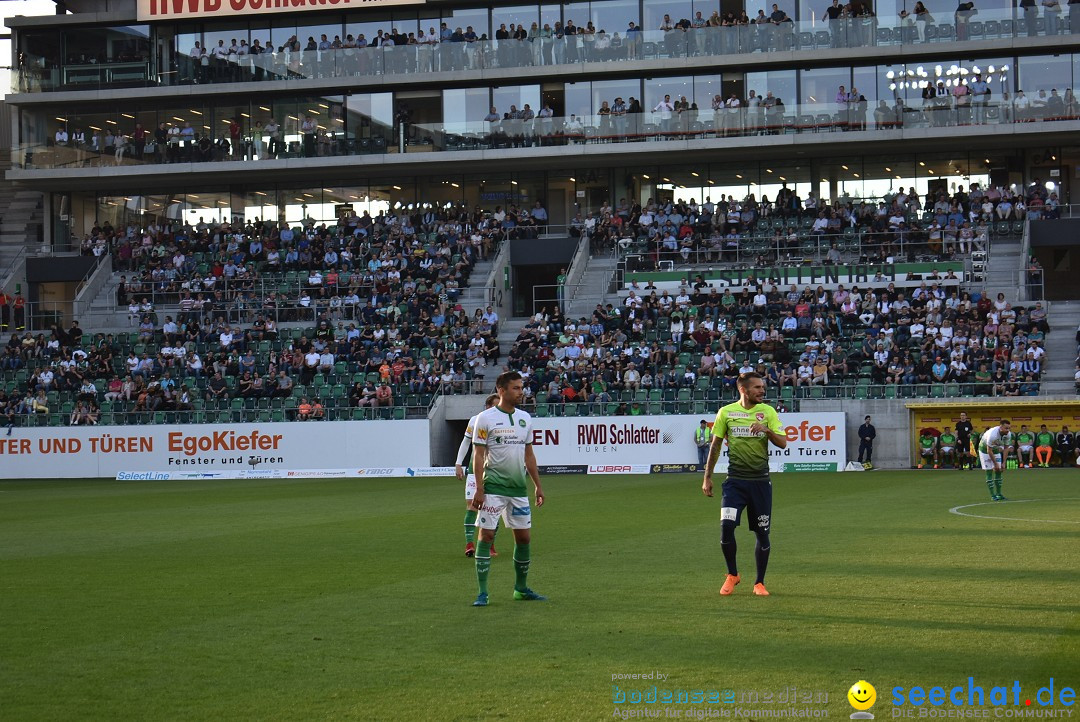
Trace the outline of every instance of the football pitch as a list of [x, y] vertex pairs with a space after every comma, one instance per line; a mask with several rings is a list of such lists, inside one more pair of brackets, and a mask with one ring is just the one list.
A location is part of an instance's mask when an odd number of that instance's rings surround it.
[[[699, 475], [545, 476], [546, 505], [533, 511], [531, 587], [551, 598], [546, 602], [514, 602], [511, 534], [500, 530], [491, 573], [491, 606], [477, 609], [474, 563], [463, 556], [463, 484], [452, 479], [123, 482], [90, 479], [0, 483], [0, 719], [348, 720], [590, 720], [645, 713], [691, 720], [749, 709], [754, 719], [807, 694], [817, 701], [793, 705], [848, 719], [847, 688], [862, 678], [877, 687], [876, 719], [889, 719], [894, 686], [1010, 685], [1018, 679], [1026, 696], [1048, 683], [1080, 687], [1080, 469], [1006, 471], [1004, 494], [1014, 501], [992, 504], [980, 472], [915, 471], [775, 475], [769, 598], [753, 597], [753, 536], [742, 525], [737, 534], [742, 583], [731, 598], [717, 596], [725, 572], [719, 545], [720, 499], [702, 497]], [[733, 690], [735, 704], [616, 704], [619, 693], [660, 690]]]

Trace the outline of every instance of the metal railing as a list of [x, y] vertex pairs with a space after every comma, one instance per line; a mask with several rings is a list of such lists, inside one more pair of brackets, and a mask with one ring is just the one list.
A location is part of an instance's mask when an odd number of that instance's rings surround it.
[[580, 289], [585, 288], [585, 284], [575, 284], [566, 283], [562, 284], [554, 284], [536, 285], [532, 287], [532, 304], [525, 315], [531, 316], [546, 307], [549, 313], [555, 308], [559, 309], [562, 315], [566, 317], [570, 306], [571, 300], [577, 296]]
[[[309, 282], [308, 272], [304, 271], [298, 276], [289, 276], [283, 273], [252, 278], [238, 278], [218, 277], [212, 288], [163, 290], [160, 283], [138, 283], [139, 290], [126, 291], [125, 295], [130, 300], [140, 301], [146, 299], [156, 306], [176, 306], [185, 294], [195, 297], [201, 295], [211, 301], [215, 293], [222, 292], [227, 304], [238, 296], [253, 297], [260, 303], [272, 293], [279, 304], [295, 305], [304, 291], [312, 295], [312, 304], [321, 303], [326, 304], [335, 295], [343, 296], [354, 293], [363, 301], [371, 297], [374, 291], [374, 285], [351, 279], [334, 284], [326, 282], [315, 284]], [[472, 284], [447, 291], [448, 300], [455, 302], [460, 298], [469, 295], [469, 289], [482, 289], [488, 304], [495, 290], [494, 286]], [[117, 310], [124, 310], [118, 303]], [[354, 279], [362, 274], [353, 274]], [[318, 269], [322, 274], [325, 269]]]
[[92, 302], [94, 297], [103, 285], [107, 283], [112, 271], [112, 259], [107, 253], [94, 257], [95, 261], [77, 285], [72, 303], [73, 311], [76, 315], [87, 310]]
[[[10, 328], [0, 328], [5, 331], [18, 331], [47, 332], [55, 325], [65, 329], [76, 319], [86, 331], [125, 329], [136, 333], [144, 319], [148, 319], [158, 333], [167, 316], [181, 324], [196, 319], [204, 326], [222, 320], [233, 326], [249, 326], [259, 319], [271, 320], [280, 325], [315, 325], [323, 319], [335, 324], [355, 323], [362, 328], [365, 321], [361, 306], [346, 305], [334, 306], [323, 300], [304, 305], [294, 300], [286, 304], [267, 306], [257, 300], [250, 304], [229, 303], [224, 306], [184, 312], [177, 307], [153, 306], [149, 309], [132, 312], [125, 308], [107, 309], [92, 308], [76, 311], [71, 302], [26, 302], [24, 312], [17, 317], [13, 315]], [[392, 309], [386, 308], [378, 309], [374, 321], [387, 326], [393, 322], [404, 328], [410, 321], [406, 315], [398, 315], [396, 306]], [[472, 313], [494, 303], [490, 302], [465, 309], [471, 321]], [[491, 289], [497, 300], [498, 289]]]
[[[30, 427], [84, 425], [108, 426], [113, 425], [254, 423], [297, 421], [394, 420], [428, 418], [430, 406], [407, 406], [399, 405], [373, 408], [334, 404], [328, 399], [319, 416], [299, 418], [297, 408], [265, 408], [217, 410], [196, 409], [151, 411], [118, 409], [112, 404], [96, 406], [90, 415], [94, 422], [75, 423], [75, 407], [64, 411], [54, 411], [52, 406], [47, 406], [48, 411], [15, 414], [10, 420], [14, 427]], [[75, 402], [63, 402], [61, 406], [76, 406]]]
[[4, 290], [11, 291], [10, 285], [14, 280], [16, 276], [20, 275], [20, 268], [25, 268], [25, 260], [27, 256], [27, 246], [23, 245], [19, 249], [16, 255], [6, 269], [0, 273], [0, 290]]
[[1033, 220], [1052, 220], [1058, 218], [1075, 218], [1080, 217], [1080, 204], [1062, 203], [1057, 205], [1053, 205], [1048, 208], [1044, 208], [1038, 218], [1033, 218]]
[[1038, 301], [1042, 303], [1044, 308], [1049, 311], [1051, 301], [1046, 301], [1043, 268], [1026, 268], [1017, 271], [1017, 277], [1018, 301], [1030, 303]]
[[78, 321], [83, 329], [91, 331], [101, 328], [112, 329], [123, 324], [124, 315], [117, 311], [98, 309], [84, 309], [76, 312], [74, 301], [27, 301], [22, 311], [18, 313], [12, 308], [8, 325], [0, 324], [0, 332], [17, 332], [47, 333], [55, 326], [64, 329], [69, 327], [73, 321]]
[[[470, 41], [461, 32], [444, 42], [374, 47], [348, 47], [306, 50], [291, 42], [306, 40], [299, 36], [277, 47], [254, 32], [251, 42], [265, 41], [269, 51], [253, 54], [246, 45], [243, 54], [213, 55], [213, 50], [173, 49], [164, 68], [143, 60], [127, 61], [112, 60], [93, 65], [64, 63], [55, 58], [25, 53], [11, 75], [13, 92], [35, 92], [141, 86], [287, 81], [293, 83], [307, 79], [363, 79], [389, 75], [545, 67], [643, 60], [721, 57], [761, 53], [832, 51], [836, 49], [928, 45], [1020, 37], [1047, 37], [1080, 32], [1080, 21], [1073, 10], [1062, 16], [1047, 12], [1040, 16], [1036, 5], [1027, 10], [1013, 7], [980, 10], [952, 15], [937, 22], [922, 22], [906, 11], [897, 16], [842, 17], [826, 22], [814, 19], [776, 22], [764, 17], [747, 23], [707, 27], [709, 19], [701, 19], [697, 27], [629, 30], [630, 20], [637, 24], [641, 18], [629, 15], [620, 28], [600, 28], [596, 34], [563, 35], [532, 29], [530, 39], [487, 40], [478, 38], [488, 30], [480, 28]], [[339, 37], [347, 38], [350, 29], [342, 24]]]
[[833, 247], [840, 255], [840, 263], [879, 258], [883, 250], [898, 262], [923, 256], [930, 262], [945, 256], [988, 250], [997, 231], [986, 230], [986, 234], [975, 233], [973, 240], [961, 248], [959, 240], [945, 245], [943, 240], [930, 242], [926, 226], [902, 230], [877, 232], [849, 227], [840, 232], [816, 233], [797, 220], [776, 219], [784, 229], [777, 228], [771, 219], [760, 219], [752, 230], [744, 230], [735, 235], [720, 235], [713, 239], [706, 238], [696, 242], [684, 253], [677, 243], [675, 250], [663, 245], [662, 239], [624, 238], [617, 243], [619, 261], [624, 264], [627, 273], [719, 264], [755, 266], [765, 262], [781, 262], [791, 264], [825, 261]]
[[[408, 124], [405, 137], [409, 150], [443, 152], [641, 142], [678, 141], [774, 135], [852, 132], [892, 132], [908, 129], [939, 129], [1080, 121], [1080, 107], [1051, 114], [1044, 106], [1020, 108], [995, 96], [989, 101], [972, 100], [970, 104], [955, 106], [948, 97], [943, 104], [925, 103], [919, 107], [881, 102], [872, 108], [864, 102], [848, 104], [826, 103], [784, 104], [767, 100], [755, 108], [673, 111], [648, 109], [634, 114], [520, 118], [491, 121]], [[289, 132], [280, 149], [270, 145], [268, 135], [245, 142], [241, 148], [224, 150], [215, 141], [229, 138], [227, 127], [210, 127], [204, 143], [191, 138], [176, 146], [175, 156], [151, 145], [141, 151], [125, 144], [123, 152], [90, 146], [57, 145], [51, 140], [22, 144], [12, 149], [12, 167], [23, 169], [48, 169], [161, 164], [173, 159], [176, 163], [224, 162], [245, 163], [282, 158], [333, 157], [400, 152], [396, 143], [357, 136], [354, 130], [329, 132], [318, 136]], [[160, 122], [172, 122], [172, 112], [161, 111]], [[118, 112], [118, 123], [129, 124]]]

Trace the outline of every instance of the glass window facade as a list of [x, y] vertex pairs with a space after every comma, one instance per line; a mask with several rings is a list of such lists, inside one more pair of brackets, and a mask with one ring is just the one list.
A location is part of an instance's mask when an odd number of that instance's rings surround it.
[[[546, 66], [574, 63], [704, 56], [756, 55], [795, 50], [815, 52], [825, 58], [833, 48], [880, 48], [884, 54], [901, 45], [935, 44], [952, 49], [956, 42], [1054, 35], [1064, 38], [1076, 30], [1070, 14], [1025, 13], [1004, 0], [989, 0], [972, 13], [957, 13], [947, 8], [931, 7], [931, 22], [915, 21], [911, 0], [886, 0], [852, 5], [854, 15], [830, 21], [825, 0], [780, 0], [747, 7], [749, 14], [774, 22], [718, 28], [721, 6], [696, 0], [601, 0], [560, 4], [464, 7], [435, 9], [407, 7], [249, 18], [109, 27], [95, 26], [57, 30], [16, 29], [15, 88], [24, 92], [80, 88], [265, 81], [293, 78], [344, 78], [431, 71]], [[724, 15], [738, 16], [740, 11], [724, 5]], [[627, 35], [631, 22], [643, 32]]]
[[[500, 143], [498, 136], [506, 132], [508, 145], [592, 142], [618, 135], [623, 140], [645, 140], [663, 133], [663, 139], [922, 127], [947, 127], [1080, 118], [1073, 88], [1078, 61], [1071, 53], [1051, 56], [990, 57], [962, 60], [947, 58], [919, 63], [824, 67], [804, 70], [785, 69], [737, 73], [664, 76], [454, 88], [338, 95], [220, 96], [178, 105], [165, 99], [120, 105], [103, 103], [27, 107], [19, 113], [17, 162], [43, 164], [48, 153], [25, 159], [35, 146], [48, 146], [58, 132], [86, 134], [85, 147], [115, 157], [115, 143], [122, 136], [127, 147], [119, 160], [165, 162], [167, 154], [157, 153], [146, 158], [134, 149], [154, 142], [143, 135], [178, 128], [184, 149], [195, 148], [205, 137], [214, 148], [197, 156], [201, 160], [246, 157], [310, 157], [399, 150], [400, 143], [428, 145], [435, 150], [463, 150]], [[641, 113], [610, 114], [618, 98], [641, 100]], [[713, 108], [717, 95], [726, 99], [723, 107]], [[552, 107], [551, 117], [540, 114], [545, 103]], [[734, 94], [739, 100], [733, 109], [727, 102]], [[496, 123], [488, 116], [494, 106]]]

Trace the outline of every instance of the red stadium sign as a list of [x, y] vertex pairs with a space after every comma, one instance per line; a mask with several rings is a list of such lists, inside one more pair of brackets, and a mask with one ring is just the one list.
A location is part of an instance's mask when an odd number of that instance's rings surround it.
[[137, 16], [139, 21], [169, 20], [195, 18], [207, 18], [257, 14], [262, 15], [278, 15], [297, 12], [370, 7], [423, 4], [424, 0], [137, 0]]

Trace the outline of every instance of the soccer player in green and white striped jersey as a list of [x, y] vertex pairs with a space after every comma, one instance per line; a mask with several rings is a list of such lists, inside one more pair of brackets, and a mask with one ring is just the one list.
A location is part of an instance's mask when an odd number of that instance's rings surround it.
[[513, 531], [515, 541], [514, 556], [515, 573], [514, 600], [542, 601], [546, 598], [530, 589], [526, 582], [531, 560], [530, 549], [531, 511], [526, 480], [532, 479], [538, 509], [545, 503], [532, 442], [532, 420], [530, 415], [518, 408], [524, 397], [522, 375], [515, 371], [501, 373], [496, 382], [499, 404], [477, 415], [473, 436], [476, 487], [472, 507], [478, 511], [477, 526], [481, 529], [475, 556], [479, 593], [473, 606], [488, 606], [488, 577], [490, 570], [490, 549], [500, 515], [505, 526]]
[[[455, 472], [458, 479], [466, 482], [465, 489], [466, 512], [464, 522], [465, 535], [466, 541], [465, 556], [472, 558], [475, 553], [476, 524], [477, 512], [472, 505], [474, 495], [476, 487], [476, 481], [472, 466], [472, 459], [467, 464], [465, 460], [471, 449], [472, 441], [478, 413], [469, 420], [465, 433], [459, 447], [455, 467]], [[485, 410], [489, 409], [497, 403], [499, 399], [498, 394], [490, 394], [485, 401]], [[493, 544], [492, 545], [491, 556], [498, 556]]]

